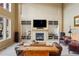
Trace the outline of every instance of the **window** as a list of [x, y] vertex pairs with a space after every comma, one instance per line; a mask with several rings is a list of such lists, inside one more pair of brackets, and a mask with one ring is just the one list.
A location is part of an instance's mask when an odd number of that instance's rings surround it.
[[4, 9], [9, 10], [7, 11], [11, 12], [11, 3], [4, 3]]
[[3, 3], [0, 3], [0, 7], [3, 7]]
[[3, 28], [4, 30], [3, 25], [3, 19], [4, 18], [0, 17], [0, 40], [3, 39]]
[[0, 3], [0, 6], [6, 10], [10, 12], [11, 12], [11, 3]]
[[5, 17], [0, 17], [0, 40], [10, 39], [11, 37], [11, 20], [9, 19], [3, 18]]
[[6, 19], [6, 38], [9, 39], [11, 38], [11, 20], [10, 19]]

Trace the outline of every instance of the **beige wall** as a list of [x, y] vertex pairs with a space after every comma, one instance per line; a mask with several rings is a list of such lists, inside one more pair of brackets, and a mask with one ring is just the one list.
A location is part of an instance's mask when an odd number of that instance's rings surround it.
[[[74, 27], [74, 16], [76, 16], [79, 15], [79, 4], [76, 3], [69, 3], [69, 4], [67, 3], [67, 4], [64, 4], [64, 10], [63, 11], [64, 11], [63, 13], [65, 14], [63, 16], [64, 17], [64, 30], [66, 32], [66, 35], [69, 35], [68, 31], [69, 31], [69, 26], [71, 26], [73, 30], [72, 30], [73, 32], [71, 33], [74, 34], [73, 37], [75, 34], [77, 35], [78, 34], [79, 35], [78, 33], [79, 33], [79, 27]], [[76, 30], [73, 29], [76, 29]], [[74, 32], [75, 31], [75, 33]], [[73, 31], [74, 30], [74, 31]], [[75, 37], [76, 37], [76, 36]]]
[[[0, 50], [2, 50], [2, 49], [7, 47], [14, 43], [14, 33], [16, 29], [16, 24], [15, 19], [16, 21], [15, 13], [15, 9], [16, 5], [14, 4], [12, 4], [12, 12], [9, 12], [4, 9], [0, 7], [0, 16], [2, 16], [8, 18], [10, 21], [11, 19], [11, 39], [6, 39], [2, 41], [0, 41]], [[17, 10], [17, 12], [18, 12], [18, 11]], [[17, 30], [18, 30], [18, 29], [17, 28]]]

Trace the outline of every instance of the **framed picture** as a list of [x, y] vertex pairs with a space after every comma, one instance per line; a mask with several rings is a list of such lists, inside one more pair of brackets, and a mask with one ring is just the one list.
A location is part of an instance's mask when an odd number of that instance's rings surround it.
[[75, 16], [74, 19], [74, 26], [79, 26], [79, 16]]

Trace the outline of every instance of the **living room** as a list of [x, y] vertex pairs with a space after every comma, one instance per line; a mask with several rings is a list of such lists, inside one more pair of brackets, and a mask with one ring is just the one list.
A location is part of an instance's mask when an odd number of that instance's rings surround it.
[[[78, 41], [79, 28], [78, 25], [79, 25], [78, 21], [79, 13], [78, 14], [79, 10], [79, 4], [75, 3], [27, 3], [23, 4], [13, 4], [15, 8], [13, 9], [15, 13], [8, 16], [7, 16], [4, 14], [5, 16], [11, 19], [11, 16], [14, 20], [14, 22], [12, 22], [13, 20], [10, 22], [13, 23], [15, 23], [15, 25], [8, 26], [10, 27], [12, 26], [11, 31], [9, 30], [8, 29], [9, 33], [11, 32], [11, 34], [8, 35], [14, 34], [11, 36], [11, 40], [10, 38], [9, 42], [7, 38], [7, 41], [5, 41], [6, 40], [0, 42], [1, 51], [0, 55], [21, 55], [26, 56], [30, 55], [31, 56], [35, 55], [35, 56], [37, 55], [42, 56], [40, 55], [47, 56], [55, 56], [55, 55], [57, 56], [62, 55], [60, 56], [65, 55], [65, 56], [67, 55], [71, 55], [76, 56], [74, 55], [79, 55], [79, 54], [75, 52], [78, 52]], [[15, 48], [17, 47], [20, 46], [19, 49], [23, 50], [22, 49], [22, 48], [27, 50], [25, 51], [20, 51], [23, 53], [17, 54]], [[77, 45], [77, 46], [74, 46], [77, 48], [72, 47], [70, 47], [74, 45], [73, 44]], [[6, 47], [7, 46], [5, 45], [10, 46], [5, 49], [2, 49]], [[10, 48], [11, 50], [12, 48], [11, 52], [8, 52]], [[11, 54], [13, 49], [13, 53], [14, 53], [16, 54]], [[14, 41], [16, 42], [11, 41], [12, 38]], [[7, 45], [10, 41], [11, 43]], [[30, 50], [34, 50], [32, 51], [30, 53]], [[36, 49], [38, 53], [35, 52]], [[2, 36], [5, 37], [5, 36], [6, 35]], [[3, 10], [5, 9], [0, 9]], [[7, 43], [6, 43], [4, 42], [8, 42]], [[9, 45], [12, 44], [11, 46]], [[4, 46], [3, 48], [1, 47]], [[77, 49], [76, 51], [75, 49], [76, 49]], [[3, 13], [2, 14], [3, 16]], [[13, 36], [14, 35], [14, 38]]]

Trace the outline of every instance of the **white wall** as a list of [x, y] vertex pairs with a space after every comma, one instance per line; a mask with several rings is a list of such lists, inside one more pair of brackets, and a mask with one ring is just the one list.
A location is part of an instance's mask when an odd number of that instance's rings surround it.
[[22, 4], [22, 20], [27, 20], [40, 19], [54, 20], [58, 20], [59, 21], [60, 29], [61, 31], [61, 27], [62, 13], [62, 4], [60, 3], [35, 3], [37, 4], [33, 3], [25, 3], [27, 4]]
[[[58, 20], [59, 22], [59, 27], [61, 31], [61, 27], [62, 25], [61, 26], [62, 14], [62, 4], [56, 3], [42, 3], [44, 4], [40, 3], [37, 4], [33, 3], [35, 4], [31, 3], [26, 3], [28, 4], [22, 4], [22, 16], [23, 20], [27, 20], [40, 19], [54, 20]], [[66, 35], [69, 35], [68, 30], [69, 32], [69, 26], [73, 27], [71, 28], [76, 28], [78, 31], [79, 27], [74, 27], [74, 16], [75, 16], [79, 15], [79, 4], [75, 3], [68, 3], [70, 4], [66, 3], [65, 2], [63, 11], [64, 23], [64, 30], [66, 33]]]
[[69, 26], [71, 26], [73, 28], [79, 29], [79, 27], [74, 27], [74, 16], [75, 16], [79, 15], [79, 4], [75, 3], [68, 3], [70, 4], [66, 3], [68, 4], [64, 4], [64, 16], [63, 14], [64, 18], [64, 30], [66, 33], [66, 35], [69, 35], [68, 30], [69, 32]]
[[[60, 7], [62, 7], [60, 3], [35, 3], [37, 4], [33, 3], [29, 3], [25, 4], [22, 4], [22, 20], [27, 20], [40, 19], [54, 20], [58, 20], [59, 21], [59, 25], [60, 25], [62, 18], [62, 8]], [[47, 34], [45, 34], [46, 37], [48, 35], [48, 31]], [[35, 34], [31, 36], [33, 36], [34, 39]], [[32, 33], [34, 33], [33, 30]], [[25, 31], [24, 29], [23, 31]], [[27, 29], [28, 29], [28, 28], [27, 27]], [[49, 27], [49, 29], [50, 29], [50, 28]], [[52, 31], [53, 31], [53, 30], [52, 29]]]
[[56, 4], [52, 3], [48, 4], [47, 3], [39, 4], [41, 3], [35, 4], [36, 3], [32, 4], [34, 3], [28, 3], [26, 4], [22, 4], [22, 15], [25, 21], [26, 20], [30, 20], [37, 19], [41, 19], [54, 20], [60, 20], [61, 18], [61, 7], [60, 9], [61, 5], [62, 4]]

